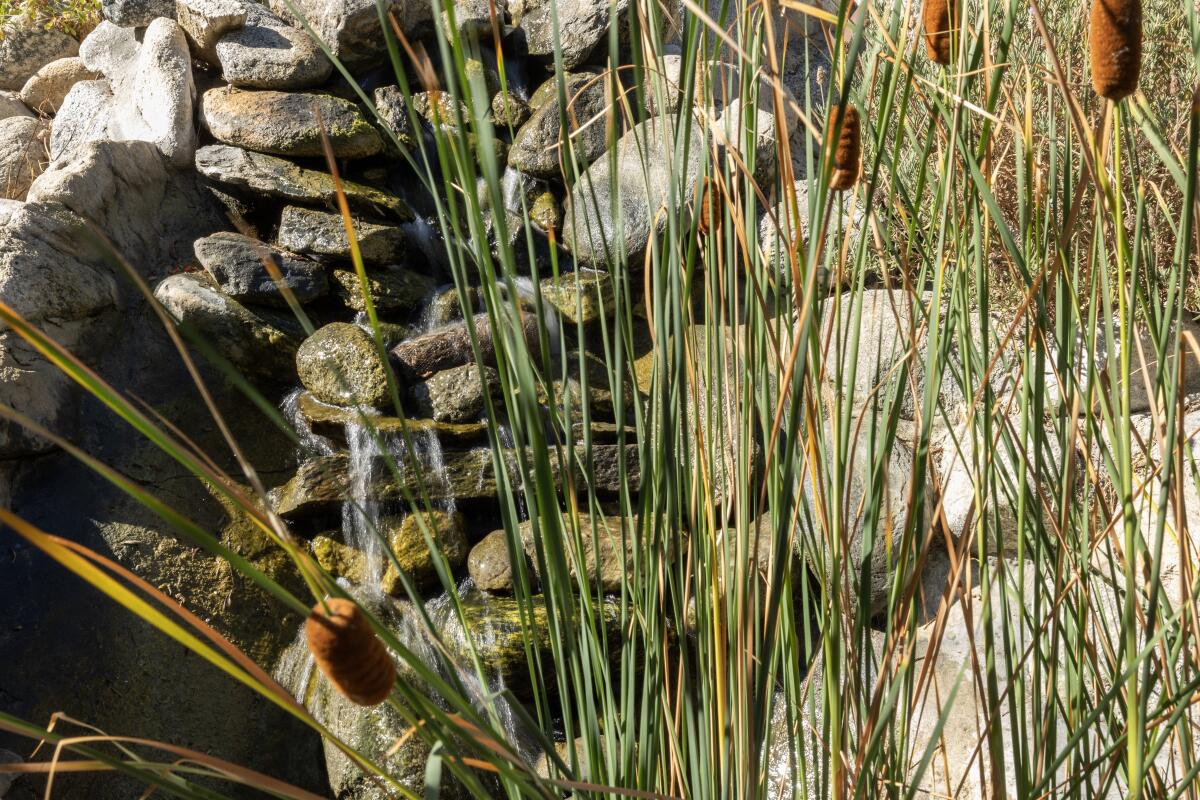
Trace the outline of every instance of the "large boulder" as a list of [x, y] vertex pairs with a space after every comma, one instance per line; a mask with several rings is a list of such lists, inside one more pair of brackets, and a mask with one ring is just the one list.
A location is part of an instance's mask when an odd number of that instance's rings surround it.
[[689, 136], [681, 145], [682, 168], [672, 166], [678, 159], [673, 156], [675, 137], [670, 117], [645, 120], [622, 136], [616, 145], [615, 174], [609, 156], [602, 157], [590, 166], [572, 187], [563, 225], [564, 241], [580, 263], [605, 267], [609, 262], [633, 257], [645, 250], [649, 236], [665, 227], [666, 215], [661, 213], [676, 185], [682, 180], [683, 195], [673, 199], [679, 208], [693, 195], [707, 149], [701, 135], [693, 125]]
[[[565, 75], [564, 88], [568, 104], [566, 112], [567, 133], [571, 146], [571, 153], [582, 169], [591, 163], [606, 149], [612, 104], [607, 96], [608, 80], [605, 76], [591, 73], [576, 73]], [[557, 78], [552, 78], [537, 92], [547, 97], [516, 133], [508, 157], [509, 165], [520, 172], [544, 178], [557, 178], [564, 172], [561, 162], [566, 156], [563, 150], [561, 129], [563, 110], [558, 100]]]
[[67, 94], [76, 83], [83, 80], [93, 80], [100, 77], [99, 73], [89, 70], [79, 56], [72, 56], [53, 61], [39, 69], [22, 87], [20, 96], [25, 105], [43, 114], [55, 114], [62, 104]]
[[45, 140], [45, 127], [37, 118], [16, 116], [0, 121], [0, 198], [23, 200], [31, 184], [44, 168], [46, 151]]
[[190, 164], [196, 149], [196, 134], [194, 122], [195, 89], [191, 65], [191, 55], [183, 30], [172, 20], [158, 17], [146, 28], [132, 72], [116, 94], [117, 106], [109, 126], [109, 135], [115, 140], [142, 140], [154, 143], [173, 165], [184, 166]]
[[283, 315], [267, 315], [264, 310], [252, 311], [219, 291], [209, 278], [200, 274], [183, 273], [168, 277], [159, 284], [154, 293], [156, 298], [176, 321], [197, 332], [216, 351], [241, 370], [249, 374], [280, 382], [292, 381], [295, 355], [300, 344], [298, 332]]
[[349, 323], [335, 322], [322, 327], [304, 341], [296, 355], [296, 365], [301, 383], [320, 401], [339, 406], [383, 407], [388, 401], [387, 366], [381, 358], [371, 335], [361, 327]]
[[611, 0], [512, 0], [507, 4], [520, 37], [518, 47], [525, 56], [552, 57], [557, 49], [561, 51], [564, 69], [574, 69], [585, 63], [605, 38], [615, 15], [622, 14], [629, 5], [628, 0], [617, 0], [613, 10]]
[[48, 29], [31, 17], [21, 14], [9, 18], [0, 29], [0, 90], [20, 90], [30, 76], [47, 64], [58, 59], [75, 55], [79, 49], [79, 44], [75, 39], [60, 31]]
[[276, 280], [268, 270], [265, 261], [269, 261], [278, 271], [282, 285], [302, 304], [324, 296], [328, 291], [328, 279], [323, 265], [277, 249], [239, 233], [221, 232], [198, 240], [194, 244], [195, 257], [216, 281], [222, 291], [240, 302], [286, 307], [288, 303]]
[[[327, 44], [335, 57], [347, 68], [353, 71], [378, 65], [387, 58], [386, 41], [380, 25], [379, 11], [375, 0], [271, 0], [272, 10], [287, 20], [294, 20], [300, 28], [305, 21], [313, 29], [319, 39]], [[418, 32], [432, 23], [431, 6], [426, 0], [388, 0], [384, 7], [395, 17], [406, 37]]]
[[54, 202], [63, 204], [82, 219], [91, 221], [106, 234], [121, 254], [145, 274], [160, 274], [166, 267], [190, 262], [194, 240], [223, 227], [223, 222], [212, 200], [191, 172], [174, 169], [153, 145], [143, 142], [96, 142], [81, 147], [66, 158], [57, 159], [31, 186], [28, 197], [30, 202]]
[[343, 158], [360, 158], [378, 153], [384, 145], [377, 130], [370, 125], [355, 104], [329, 95], [270, 91], [241, 91], [234, 87], [221, 87], [205, 92], [201, 112], [205, 126], [217, 141], [259, 152], [291, 157], [319, 157], [324, 155], [323, 141], [327, 139], [337, 156]]
[[108, 132], [113, 110], [114, 98], [110, 82], [105, 79], [81, 81], [72, 86], [61, 103], [52, 127], [49, 148], [51, 161], [71, 156], [80, 148], [89, 143], [109, 140]]
[[[28, 321], [83, 358], [89, 358], [103, 342], [103, 325], [119, 302], [118, 286], [112, 274], [87, 253], [76, 218], [60, 204], [27, 203], [9, 211], [0, 228], [0, 299]], [[13, 330], [0, 329], [0, 401], [54, 432], [68, 433], [76, 396], [71, 381]], [[0, 456], [8, 459], [50, 450], [51, 442], [6, 420], [0, 426]]]
[[213, 56], [225, 80], [232, 85], [249, 88], [286, 90], [308, 88], [322, 84], [330, 75], [333, 66], [324, 53], [305, 31], [291, 26], [259, 4], [247, 1], [245, 25], [222, 36], [213, 47]]
[[[918, 472], [926, 469], [906, 442], [896, 439], [884, 443], [882, 430], [873, 444], [866, 433], [853, 439], [838, 495], [832, 492], [835, 485], [827, 474], [806, 474], [803, 487], [805, 504], [797, 533], [797, 549], [829, 592], [842, 592], [847, 601], [842, 606], [851, 610], [864, 602], [872, 615], [885, 609], [890, 592], [902, 567], [909, 576], [916, 568], [914, 552], [902, 550], [907, 528], [914, 525], [918, 544], [924, 539], [933, 507], [931, 478]], [[840, 563], [835, 566], [830, 538], [836, 535], [841, 539]], [[833, 453], [831, 429], [821, 452]], [[853, 420], [851, 424], [870, 431], [871, 421]]]

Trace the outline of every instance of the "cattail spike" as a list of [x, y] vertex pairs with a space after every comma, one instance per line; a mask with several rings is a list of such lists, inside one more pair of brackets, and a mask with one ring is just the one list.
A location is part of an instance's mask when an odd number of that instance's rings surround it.
[[337, 689], [353, 703], [364, 706], [377, 705], [387, 698], [395, 681], [395, 667], [386, 649], [375, 633], [366, 617], [354, 602], [340, 598], [333, 598], [315, 605], [305, 625], [308, 645], [320, 670]]
[[833, 171], [830, 186], [832, 191], [846, 191], [852, 188], [858, 179], [860, 171], [861, 147], [861, 138], [859, 114], [855, 106], [847, 104], [836, 106], [831, 110], [827, 140], [840, 128], [836, 145], [833, 151]]
[[1090, 38], [1092, 79], [1094, 90], [1100, 96], [1115, 102], [1135, 93], [1139, 80], [1142, 57], [1142, 15], [1141, 0], [1093, 0], [1090, 18]]
[[953, 54], [951, 33], [957, 18], [955, 0], [925, 0], [923, 11], [923, 20], [927, 53], [930, 60], [943, 66], [951, 64]]
[[700, 235], [706, 235], [720, 228], [722, 208], [720, 184], [716, 180], [706, 176], [703, 180], [701, 193], [697, 208], [697, 230]]

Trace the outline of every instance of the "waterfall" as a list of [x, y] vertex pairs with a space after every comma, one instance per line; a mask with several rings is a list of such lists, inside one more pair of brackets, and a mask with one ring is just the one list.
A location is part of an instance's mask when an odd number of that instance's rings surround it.
[[[356, 727], [347, 725], [347, 702], [337, 695], [317, 670], [307, 644], [305, 626], [301, 625], [296, 637], [277, 662], [273, 676], [311, 711], [318, 722], [335, 727], [333, 732], [343, 735], [370, 731], [373, 742], [348, 741], [351, 746], [364, 747], [368, 757], [380, 757], [403, 732], [404, 724], [397, 719], [396, 730], [387, 730], [389, 710], [376, 713], [355, 709], [352, 715], [364, 714], [374, 722]], [[392, 600], [373, 586], [355, 586], [339, 581], [360, 603], [376, 614], [416, 659], [445, 679], [451, 677], [437, 655], [440, 648], [430, 631], [437, 631], [449, 650], [466, 650], [466, 634], [449, 595], [443, 593], [425, 602], [424, 609], [432, 627], [427, 627], [418, 609], [410, 602]], [[533, 763], [540, 751], [534, 738], [524, 728], [510, 700], [500, 694], [506, 688], [500, 674], [490, 674], [481, 681], [469, 660], [465, 658], [450, 665], [473, 707], [486, 716], [493, 711], [503, 740], [529, 763]], [[483, 623], [470, 631], [476, 645], [482, 652], [501, 635], [490, 624], [490, 613], [472, 615]], [[488, 597], [475, 588], [470, 578], [464, 578], [455, 590], [464, 603], [487, 605]], [[399, 680], [416, 680], [415, 673], [397, 658]]]
[[434, 509], [453, 512], [457, 509], [441, 444], [435, 429], [409, 431], [415, 458], [410, 459], [406, 438], [399, 433], [385, 435], [378, 432], [368, 420], [367, 424], [357, 421], [346, 423], [345, 434], [349, 452], [349, 494], [343, 506], [343, 543], [362, 551], [366, 560], [365, 578], [370, 585], [378, 585], [387, 567], [388, 559], [384, 548], [388, 546], [380, 527], [383, 512], [374, 487], [393, 476], [385, 458], [390, 459], [402, 479], [412, 467], [413, 460], [420, 469]]
[[379, 445], [387, 445], [373, 428], [356, 421], [347, 423], [345, 428], [349, 454], [349, 495], [343, 505], [343, 535], [345, 544], [361, 551], [366, 559], [365, 577], [369, 585], [378, 585], [384, 574], [385, 560], [379, 525], [380, 517], [379, 504], [372, 487], [377, 482], [376, 465], [386, 469], [380, 462], [383, 453]]
[[290, 424], [297, 435], [299, 440], [300, 457], [304, 458], [316, 455], [332, 455], [335, 451], [332, 443], [327, 438], [314, 434], [308, 421], [299, 411], [299, 398], [303, 391], [300, 387], [285, 396], [280, 405], [280, 411], [285, 420]]

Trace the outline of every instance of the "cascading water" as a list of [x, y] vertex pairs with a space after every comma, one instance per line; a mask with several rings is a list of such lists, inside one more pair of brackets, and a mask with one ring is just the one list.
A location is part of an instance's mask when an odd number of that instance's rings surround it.
[[299, 399], [304, 390], [298, 388], [286, 396], [280, 404], [280, 411], [285, 420], [291, 425], [299, 440], [299, 447], [301, 457], [310, 457], [316, 455], [332, 455], [335, 451], [332, 443], [327, 438], [314, 434], [307, 420], [299, 409]]
[[[466, 652], [467, 635], [448, 594], [444, 593], [423, 603], [428, 625], [412, 602], [392, 600], [372, 586], [354, 586], [341, 583], [363, 606], [379, 617], [412, 656], [444, 679], [456, 678], [476, 710], [494, 720], [504, 741], [527, 763], [534, 763], [539, 751], [534, 737], [525, 730], [511, 701], [503, 693], [505, 686], [500, 674], [488, 674], [481, 680], [467, 657], [447, 663], [437, 657], [438, 651]], [[318, 671], [307, 645], [304, 625], [300, 627], [297, 637], [279, 659], [274, 677], [337, 736], [379, 763], [386, 763], [407, 726], [393, 710], [385, 706], [368, 712], [348, 704]], [[336, 747], [326, 746], [326, 760], [334, 790], [355, 781], [359, 782], [353, 796], [365, 800], [389, 796], [358, 777], [355, 768]], [[500, 633], [489, 623], [489, 613], [471, 615], [480, 622], [472, 626], [470, 636], [478, 649], [485, 652]], [[487, 604], [488, 599], [467, 577], [455, 588], [463, 604]], [[420, 681], [409, 664], [397, 660], [399, 680]], [[434, 630], [444, 643], [436, 643]], [[398, 758], [399, 762], [408, 763], [412, 760]], [[422, 772], [410, 776], [419, 780]]]
[[402, 480], [415, 463], [420, 470], [434, 508], [445, 511], [455, 511], [457, 507], [453, 495], [440, 441], [434, 430], [410, 431], [415, 457], [410, 459], [407, 440], [400, 434], [382, 435], [363, 422], [350, 422], [345, 428], [349, 454], [349, 495], [343, 506], [343, 536], [346, 544], [362, 552], [366, 560], [364, 578], [369, 585], [378, 585], [387, 567], [386, 542], [382, 537], [380, 523], [383, 510], [377, 496], [377, 485], [392, 474], [389, 459]]

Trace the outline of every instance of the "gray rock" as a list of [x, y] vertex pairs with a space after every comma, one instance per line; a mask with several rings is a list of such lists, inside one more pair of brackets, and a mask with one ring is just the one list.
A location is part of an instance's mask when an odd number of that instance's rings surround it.
[[246, 8], [237, 0], [175, 0], [175, 13], [177, 21], [197, 50], [202, 55], [210, 54], [219, 39], [226, 34], [243, 26], [247, 18]]
[[124, 28], [140, 28], [148, 26], [157, 18], [164, 17], [173, 20], [175, 16], [175, 4], [173, 0], [102, 0], [102, 12], [105, 20]]
[[[426, 591], [441, 587], [435, 564], [434, 555], [428, 546], [421, 524], [423, 520], [447, 565], [451, 573], [465, 564], [468, 558], [469, 546], [464, 529], [464, 519], [460, 513], [435, 510], [431, 512], [418, 512], [405, 516], [397, 525], [395, 520], [383, 519], [383, 528], [400, 569], [406, 573], [417, 589]], [[398, 569], [389, 559], [380, 587], [387, 594], [401, 598], [406, 594]]]
[[302, 89], [323, 84], [332, 71], [332, 64], [320, 48], [305, 31], [288, 25], [258, 4], [247, 3], [247, 18], [244, 26], [227, 34], [217, 41], [213, 54], [225, 80], [236, 87], [284, 90]]
[[337, 156], [344, 158], [360, 158], [376, 154], [383, 149], [382, 139], [353, 103], [329, 95], [268, 91], [241, 91], [234, 87], [220, 87], [204, 93], [201, 115], [206, 128], [219, 141], [253, 151], [291, 157], [323, 157], [322, 126]]
[[[305, 19], [319, 38], [329, 46], [334, 56], [353, 72], [381, 64], [387, 57], [386, 42], [380, 27], [378, 7], [373, 0], [294, 0], [291, 4], [299, 15]], [[389, 0], [385, 5], [386, 10], [393, 14], [405, 35], [412, 37], [432, 24], [431, 7], [427, 0]], [[294, 20], [294, 13], [283, 0], [271, 0], [272, 10], [287, 20]], [[302, 27], [296, 19], [297, 27]]]
[[[195, 168], [202, 176], [232, 189], [255, 195], [263, 195], [298, 203], [324, 204], [336, 208], [336, 186], [330, 174], [300, 167], [290, 161], [225, 145], [209, 145], [199, 149], [195, 156]], [[351, 207], [362, 211], [382, 214], [404, 220], [412, 219], [413, 215], [407, 204], [401, 199], [373, 188], [349, 181], [342, 181], [342, 188]]]
[[283, 285], [289, 289], [297, 301], [302, 304], [323, 296], [328, 293], [328, 280], [323, 265], [279, 250], [239, 233], [222, 232], [196, 241], [194, 247], [196, 258], [215, 280], [222, 291], [240, 302], [287, 307], [287, 301], [264, 264], [264, 259], [270, 259], [280, 273]]
[[126, 81], [127, 85], [116, 85], [117, 106], [110, 121], [108, 134], [114, 140], [148, 141], [154, 143], [174, 166], [189, 165], [195, 153], [196, 141], [193, 114], [195, 91], [191, 66], [191, 56], [184, 33], [174, 21], [160, 17], [152, 22], [145, 31], [132, 75]]
[[447, 91], [436, 89], [425, 91], [419, 91], [412, 94], [411, 103], [413, 109], [419, 117], [424, 119], [431, 127], [449, 132], [457, 132], [460, 119], [464, 122], [470, 120], [470, 111], [466, 104]]
[[218, 290], [211, 280], [196, 274], [171, 275], [160, 283], [153, 294], [176, 321], [189, 326], [203, 336], [213, 348], [244, 372], [272, 380], [289, 381], [294, 374], [294, 360], [300, 342], [295, 330], [285, 330], [282, 319], [269, 319], [252, 311]]
[[615, 309], [611, 275], [605, 272], [577, 271], [543, 279], [540, 285], [541, 297], [554, 308], [564, 320], [573, 324], [588, 324], [602, 320]]
[[[427, 490], [429, 501], [464, 500], [496, 502], [498, 487], [491, 451], [487, 446], [463, 450], [447, 449], [443, 454], [443, 468], [433, 481], [425, 471], [407, 470], [401, 473], [402, 486], [396, 483], [389, 470], [382, 470], [368, 493], [369, 499], [383, 503], [398, 502]], [[280, 515], [292, 520], [340, 514], [350, 485], [348, 455], [342, 453], [312, 458], [302, 463], [290, 480], [269, 492], [273, 506]], [[616, 496], [624, 486], [635, 493], [641, 487], [637, 445], [595, 444], [589, 455], [581, 445], [575, 448], [573, 465], [578, 469], [572, 477], [576, 490], [590, 482], [598, 494], [609, 497]], [[519, 487], [522, 481], [515, 452], [502, 451], [501, 463], [513, 486]], [[556, 453], [550, 453], [550, 466], [558, 488], [564, 484]], [[578, 465], [585, 465], [589, 473], [586, 479]]]
[[45, 126], [38, 119], [31, 117], [11, 117], [0, 121], [0, 197], [6, 199], [23, 200], [34, 179], [43, 171], [46, 161]]
[[382, 121], [389, 127], [401, 145], [407, 148], [411, 148], [416, 146], [419, 134], [414, 128], [413, 124], [408, 112], [408, 104], [405, 99], [402, 90], [397, 86], [378, 87], [374, 92], [373, 99], [377, 112]]
[[[475, 359], [468, 330], [464, 321], [442, 327], [400, 343], [392, 351], [395, 358], [414, 375], [430, 374], [462, 365], [474, 363]], [[477, 314], [472, 322], [481, 357], [485, 365], [495, 366], [496, 350], [488, 314]], [[538, 331], [535, 317], [531, 314], [524, 314], [521, 331], [530, 348], [538, 348]]]
[[[508, 7], [514, 22], [524, 38], [521, 52], [531, 56], [552, 56], [555, 51], [556, 40], [553, 15], [557, 14], [558, 34], [557, 41], [561, 49], [564, 69], [574, 69], [583, 64], [606, 36], [612, 21], [609, 0], [513, 0]], [[629, 5], [628, 0], [616, 0], [616, 14], [622, 14]]]
[[36, 71], [52, 61], [78, 54], [79, 42], [59, 30], [47, 30], [45, 26], [26, 16], [19, 14], [8, 19], [0, 29], [0, 90], [19, 90]]
[[28, 196], [30, 202], [58, 202], [70, 209], [81, 219], [91, 220], [104, 231], [122, 255], [145, 274], [160, 274], [165, 265], [183, 264], [191, 260], [194, 240], [224, 226], [211, 198], [191, 172], [172, 169], [154, 146], [144, 142], [100, 142], [83, 146], [66, 158], [57, 160], [33, 183]]
[[16, 116], [32, 116], [33, 114], [21, 99], [19, 93], [5, 90], [0, 90], [0, 120]]
[[[666, 223], [665, 215], [658, 213], [666, 202], [668, 193], [683, 179], [683, 198], [690, 198], [694, 193], [705, 149], [704, 141], [694, 125], [688, 141], [682, 144], [687, 154], [681, 176], [672, 165], [671, 144], [675, 139], [670, 118], [656, 118], [643, 122], [622, 136], [616, 146], [616, 176], [611, 173], [609, 157], [600, 158], [586, 170], [572, 188], [563, 224], [564, 241], [580, 263], [605, 266], [609, 259], [632, 257], [642, 252], [652, 231], [661, 230]], [[620, 194], [618, 218], [613, 218], [611, 184], [618, 186]]]
[[[414, 732], [402, 713], [388, 703], [365, 712], [363, 708], [350, 702], [316, 669], [302, 632], [294, 644], [282, 656], [276, 669], [277, 679], [310, 709], [314, 717], [326, 725], [333, 735], [384, 769], [389, 777], [410, 793], [419, 794], [425, 789], [426, 767], [432, 748], [419, 731]], [[384, 800], [392, 794], [368, 775], [338, 747], [326, 740], [323, 746], [329, 796], [357, 800]], [[401, 640], [422, 648], [429, 647], [423, 636], [424, 627], [411, 603], [382, 595], [375, 587], [354, 586], [355, 598]], [[471, 795], [449, 772], [443, 774], [440, 796], [450, 800], [466, 800]], [[419, 686], [425, 685], [410, 665], [398, 658], [393, 658], [400, 678]]]
[[[1148, 413], [1159, 402], [1147, 388], [1148, 384], [1152, 391], [1159, 380], [1160, 365], [1153, 338], [1143, 322], [1133, 326], [1137, 344], [1131, 344], [1129, 353], [1130, 369], [1129, 384], [1130, 414]], [[1088, 389], [1088, 356], [1090, 355], [1094, 372], [1101, 379], [1094, 408], [1097, 414], [1111, 395], [1110, 385], [1123, 383], [1121, 376], [1113, 376], [1109, 370], [1109, 344], [1104, 323], [1100, 322], [1095, 336], [1096, 350], [1090, 354], [1086, 354], [1083, 334], [1078, 334], [1074, 347], [1074, 374], [1062, 377], [1075, 383], [1075, 394], [1080, 397], [1080, 405], [1087, 404], [1083, 398]], [[1185, 397], [1200, 394], [1200, 370], [1189, 350], [1188, 337], [1200, 340], [1200, 322], [1185, 317], [1182, 326], [1181, 353], [1183, 360], [1178, 389], [1179, 395]], [[1045, 379], [1047, 386], [1047, 404], [1053, 406], [1062, 405], [1066, 393], [1057, 372], [1057, 353], [1052, 353], [1047, 359]], [[1169, 370], [1176, 372], [1175, 355], [1168, 351], [1166, 357]], [[1120, 365], [1120, 343], [1113, 349], [1112, 358]], [[1117, 319], [1112, 320], [1114, 337], [1120, 337], [1120, 328]], [[1168, 337], [1167, 348], [1173, 345], [1174, 325]]]
[[64, 157], [68, 157], [86, 144], [108, 140], [108, 131], [115, 102], [108, 80], [84, 80], [74, 85], [64, 99], [53, 122], [50, 139], [50, 157], [52, 162]]
[[[284, 209], [278, 233], [278, 242], [281, 247], [295, 252], [329, 259], [349, 261], [351, 256], [348, 234], [341, 215], [289, 206]], [[353, 223], [361, 255], [365, 263], [383, 265], [400, 261], [406, 249], [405, 238], [402, 229], [396, 226], [355, 219]]]
[[[415, 311], [434, 288], [434, 280], [400, 265], [389, 265], [382, 268], [370, 270], [367, 274], [367, 283], [375, 309], [380, 313], [405, 313]], [[366, 307], [358, 274], [350, 270], [334, 270], [333, 278], [339, 296], [347, 307], [359, 312], [366, 312]]]
[[530, 117], [532, 110], [527, 102], [511, 92], [501, 91], [493, 98], [491, 106], [493, 123], [498, 126], [517, 128], [526, 122]]
[[[809, 181], [801, 179], [794, 182], [790, 191], [785, 186], [777, 186], [773, 204], [765, 209], [759, 224], [759, 245], [763, 256], [772, 267], [777, 276], [790, 278], [792, 266], [790, 254], [793, 249], [803, 251], [808, 247], [812, 217], [817, 210], [809, 206]], [[865, 215], [861, 207], [847, 203], [829, 205], [828, 213], [832, 214], [827, 230], [825, 256], [830, 260], [818, 265], [818, 291], [825, 295], [834, 290], [835, 273], [825, 263], [836, 265], [839, 251], [845, 246], [848, 260], [854, 258]]]
[[474, 363], [439, 371], [426, 380], [412, 386], [409, 391], [416, 413], [439, 422], [454, 423], [464, 423], [478, 420], [485, 410], [485, 394], [494, 396], [500, 387], [499, 375], [492, 367], [484, 367], [482, 373]]
[[87, 68], [82, 59], [76, 56], [55, 60], [44, 66], [27, 81], [20, 93], [21, 100], [30, 108], [44, 114], [51, 115], [57, 112], [71, 88], [80, 81], [97, 79], [100, 75]]
[[324, 326], [307, 338], [296, 353], [296, 368], [301, 382], [317, 400], [337, 406], [383, 407], [388, 401], [387, 367], [378, 353], [373, 337], [361, 327], [348, 323], [335, 322]]
[[[0, 298], [14, 311], [84, 359], [95, 353], [93, 346], [103, 339], [95, 325], [118, 304], [118, 286], [109, 270], [100, 265], [83, 250], [77, 217], [58, 203], [22, 203], [9, 207], [0, 226]], [[0, 327], [0, 401], [56, 432], [65, 433], [75, 394], [72, 382], [14, 332]], [[48, 441], [7, 420], [0, 424], [0, 456], [11, 458], [40, 453], [52, 448]]]
[[[144, 274], [187, 259], [193, 239], [214, 229], [220, 222], [191, 175], [168, 170], [156, 148], [146, 143], [92, 144], [51, 166], [30, 187], [27, 203], [8, 206], [0, 217], [0, 299], [84, 360], [103, 350], [109, 340], [124, 281], [118, 285], [108, 264], [83, 229], [82, 220], [93, 221], [137, 270]], [[21, 344], [13, 333], [0, 346], [0, 360], [11, 380], [0, 381], [0, 400], [69, 437], [76, 421], [71, 408], [79, 390], [63, 373]], [[7, 457], [45, 451], [49, 443], [15, 426], [0, 426], [0, 454]]]
[[135, 65], [140, 43], [137, 32], [131, 28], [124, 28], [106, 20], [100, 23], [82, 42], [79, 47], [79, 55], [87, 69], [103, 75], [114, 83], [122, 83]]
[[[909, 445], [898, 439], [878, 446], [887, 452], [874, 452], [864, 432], [852, 445], [851, 461], [846, 467], [841, 497], [830, 497], [828, 493], [831, 482], [822, 474], [815, 481], [823, 486], [820, 494], [814, 493], [812, 476], [805, 477], [804, 494], [812, 518], [801, 520], [797, 537], [797, 548], [815, 574], [834, 589], [844, 591], [845, 603], [866, 602], [872, 615], [884, 610], [899, 568], [901, 538], [915, 505], [912, 493], [918, 470], [926, 467], [917, 463]], [[840, 569], [835, 574], [828, 543], [830, 534], [818, 524], [822, 500], [828, 513], [839, 515], [843, 528], [839, 533], [848, 544], [843, 551]], [[915, 521], [918, 536], [924, 536], [933, 504], [931, 478], [925, 474], [921, 517]], [[861, 584], [864, 563], [869, 574], [869, 589]], [[873, 528], [868, 531], [866, 517], [874, 511], [876, 515]], [[906, 561], [908, 571], [915, 569], [911, 553]], [[874, 474], [877, 460], [881, 463], [882, 475]], [[869, 430], [870, 422], [862, 422], [862, 430]], [[866, 550], [868, 534], [871, 539], [870, 551]]]
[[460, 37], [465, 38], [488, 35], [493, 29], [492, 8], [494, 4], [497, 17], [495, 21], [499, 29], [503, 30], [506, 19], [506, 0], [453, 0], [454, 27], [451, 23], [449, 11], [442, 11], [442, 25], [446, 32], [456, 27]]
[[[509, 594], [513, 591], [514, 573], [505, 531], [497, 530], [487, 535], [471, 549], [467, 563], [468, 573], [478, 588], [487, 592], [502, 594]], [[524, 558], [524, 550], [518, 546], [519, 557]], [[527, 574], [531, 574], [527, 565]]]
[[[609, 110], [612, 106], [606, 99], [606, 80], [600, 76], [588, 72], [565, 76], [565, 89], [568, 106], [566, 113], [567, 129], [571, 144], [571, 151], [581, 168], [590, 164], [605, 151], [609, 125]], [[545, 178], [559, 177], [562, 173], [561, 160], [565, 157], [562, 151], [561, 109], [555, 85], [557, 79], [551, 78], [548, 82], [553, 87], [547, 98], [515, 134], [509, 154], [509, 166], [528, 174]]]
[[[933, 295], [923, 295], [914, 307], [914, 298], [905, 291], [880, 289], [832, 296], [823, 301], [821, 307], [821, 330], [832, 332], [831, 352], [844, 354], [842, 364], [835, 363], [827, 370], [823, 381], [822, 390], [827, 402], [838, 403], [853, 394], [855, 407], [869, 402], [881, 410], [893, 392], [901, 393], [901, 418], [913, 420], [916, 407], [914, 391], [923, 393], [924, 378], [923, 371], [926, 326], [923, 320]], [[851, 336], [856, 336], [858, 344], [855, 364], [849, 364]], [[900, 366], [907, 359], [908, 379], [900, 384]], [[908, 355], [915, 338], [917, 350], [914, 356]], [[853, 383], [849, 378], [853, 367]]]

